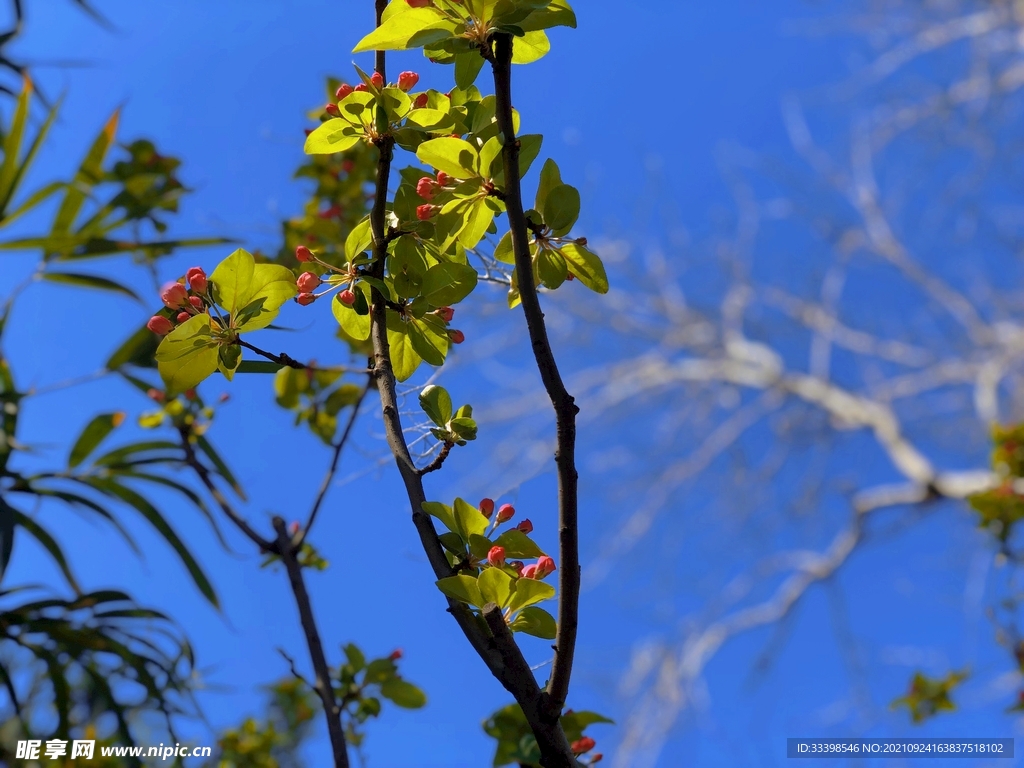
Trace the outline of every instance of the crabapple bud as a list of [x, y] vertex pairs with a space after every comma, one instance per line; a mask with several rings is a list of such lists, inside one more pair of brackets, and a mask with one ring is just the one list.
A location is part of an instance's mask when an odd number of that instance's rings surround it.
[[179, 324], [185, 322], [190, 319], [192, 315], [186, 311], [182, 311], [176, 316], [176, 320]]
[[513, 505], [508, 503], [501, 505], [498, 510], [496, 519], [499, 524], [506, 522], [512, 518], [515, 513], [515, 509]]
[[532, 579], [536, 578], [537, 566], [535, 565], [524, 566], [520, 574], [520, 578]]
[[453, 344], [462, 344], [465, 340], [465, 334], [460, 330], [456, 329], [448, 330], [448, 336], [450, 340]]
[[331, 102], [325, 105], [324, 111], [333, 117], [337, 117], [340, 115], [340, 111], [336, 103]]
[[166, 307], [174, 309], [183, 306], [187, 301], [188, 298], [185, 286], [177, 282], [171, 282], [164, 285], [161, 292], [160, 296]]
[[356, 300], [356, 295], [351, 289], [345, 289], [338, 294], [337, 300], [346, 306], [350, 306], [354, 304]]
[[161, 315], [155, 315], [147, 322], [146, 327], [152, 332], [162, 336], [166, 335], [172, 331], [174, 326], [169, 319]]
[[339, 86], [335, 93], [336, 98], [339, 102], [343, 100], [355, 90], [351, 85], [347, 84], [343, 84]]
[[395, 650], [387, 657], [392, 661], [397, 661], [403, 657], [403, 652], [400, 648]]
[[186, 399], [192, 401], [197, 398], [197, 394], [195, 388], [190, 388], [185, 391], [184, 395]]
[[502, 567], [505, 563], [505, 551], [504, 547], [498, 546], [494, 546], [488, 551], [487, 560], [490, 565], [494, 567]]
[[397, 85], [402, 91], [407, 92], [411, 90], [419, 82], [419, 76], [416, 72], [410, 71], [404, 71], [399, 76]]
[[593, 765], [603, 760], [603, 753], [594, 753], [590, 759], [590, 764]]
[[526, 534], [531, 533], [534, 529], [532, 522], [528, 519], [523, 519], [514, 529]]
[[299, 521], [293, 521], [289, 524], [288, 529], [289, 533], [293, 536], [298, 533], [300, 526]]
[[198, 296], [189, 296], [189, 302], [195, 309], [202, 310], [204, 307], [204, 303], [202, 299]]
[[296, 298], [297, 303], [303, 306], [306, 306], [312, 303], [317, 299], [314, 293], [308, 292], [303, 292], [298, 294]]
[[484, 516], [489, 520], [495, 508], [495, 504], [493, 500], [489, 498], [485, 498], [480, 501], [478, 508]]
[[429, 201], [433, 199], [438, 185], [431, 177], [423, 177], [416, 183], [416, 191], [418, 196], [425, 200]]
[[149, 398], [157, 402], [163, 402], [165, 399], [165, 393], [162, 391], [155, 388], [149, 388], [146, 393]]
[[436, 206], [428, 204], [417, 206], [416, 212], [417, 218], [422, 221], [430, 220], [436, 213], [440, 206]]
[[368, 86], [364, 83], [358, 83], [353, 89], [354, 92], [364, 92], [368, 91]]
[[309, 248], [303, 245], [296, 246], [295, 254], [296, 258], [299, 262], [308, 262], [313, 259], [313, 255]]
[[382, 75], [378, 72], [374, 72], [371, 76], [370, 80], [373, 86], [378, 89], [382, 88], [384, 85], [384, 80]]
[[427, 93], [422, 93], [418, 96], [417, 96], [413, 103], [414, 108], [422, 108], [427, 106], [429, 98]]
[[441, 186], [447, 186], [451, 181], [452, 177], [446, 173], [442, 171], [438, 171], [436, 178], [437, 184]]
[[425, 7], [431, 4], [431, 0], [406, 0], [408, 5], [414, 8], [418, 8]]
[[537, 574], [535, 578], [542, 579], [551, 573], [557, 570], [554, 560], [550, 557], [545, 555], [539, 558], [537, 562]]
[[453, 319], [454, 313], [454, 309], [450, 307], [446, 306], [445, 307], [441, 307], [436, 310], [436, 314], [441, 317], [442, 320], [447, 323]]
[[582, 754], [587, 752], [592, 749], [596, 745], [596, 741], [592, 737], [584, 736], [573, 742], [570, 746], [574, 754]]
[[298, 289], [301, 293], [309, 293], [315, 290], [322, 282], [320, 278], [315, 274], [311, 272], [303, 272], [296, 281]]
[[208, 285], [208, 278], [204, 271], [201, 267], [193, 267], [188, 270], [186, 274], [186, 278], [192, 291], [201, 294], [206, 292]]

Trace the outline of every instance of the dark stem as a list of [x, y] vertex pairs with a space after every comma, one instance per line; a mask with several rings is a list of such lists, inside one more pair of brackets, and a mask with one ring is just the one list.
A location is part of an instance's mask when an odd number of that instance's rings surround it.
[[577, 635], [580, 576], [578, 545], [578, 474], [575, 466], [576, 416], [579, 410], [562, 382], [547, 334], [543, 313], [535, 285], [529, 241], [529, 226], [523, 208], [519, 167], [519, 143], [514, 133], [511, 94], [511, 66], [513, 38], [509, 33], [494, 34], [494, 58], [492, 65], [495, 86], [497, 123], [504, 138], [503, 159], [505, 182], [505, 203], [510, 226], [521, 302], [533, 351], [542, 381], [554, 408], [556, 420], [556, 462], [559, 490], [559, 605], [554, 660], [547, 690], [546, 717], [557, 718], [567, 699]]
[[455, 444], [450, 442], [445, 442], [438, 456], [429, 464], [422, 468], [417, 470], [418, 474], [421, 476], [440, 469]]
[[261, 552], [276, 552], [276, 544], [265, 539], [252, 528], [234, 509], [230, 503], [213, 481], [209, 471], [203, 463], [199, 460], [189, 439], [190, 435], [188, 427], [180, 427], [179, 433], [183, 450], [185, 454], [185, 463], [194, 470], [205, 487], [229, 520], [259, 548]]
[[349, 763], [341, 717], [341, 710], [336, 701], [328, 666], [300, 566], [296, 558], [297, 550], [292, 546], [283, 518], [274, 516], [273, 525], [277, 536], [276, 543], [280, 557], [285, 566], [298, 609], [315, 676], [313, 686], [323, 705], [331, 744], [334, 768], [348, 768]]
[[283, 366], [299, 370], [314, 371], [339, 371], [351, 373], [369, 373], [368, 369], [362, 368], [353, 368], [345, 366], [336, 366], [329, 368], [321, 368], [300, 362], [283, 352], [278, 354], [271, 353], [257, 347], [236, 336], [235, 343], [258, 354], [266, 359]]
[[373, 387], [375, 380], [371, 374], [367, 379], [366, 385], [353, 405], [351, 414], [340, 438], [333, 446], [333, 454], [331, 463], [319, 489], [318, 494], [312, 507], [306, 524], [296, 535], [293, 546], [297, 549], [301, 547], [307, 536], [325, 499], [327, 493], [337, 471], [341, 454], [347, 442], [353, 427], [358, 417], [361, 406], [368, 392]]

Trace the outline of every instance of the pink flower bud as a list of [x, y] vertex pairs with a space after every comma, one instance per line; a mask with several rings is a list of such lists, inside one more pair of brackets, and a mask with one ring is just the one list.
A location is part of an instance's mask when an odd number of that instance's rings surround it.
[[597, 744], [593, 738], [586, 736], [584, 736], [573, 742], [570, 746], [574, 754], [582, 754], [587, 752], [592, 749]]
[[306, 306], [312, 303], [317, 299], [314, 293], [308, 292], [298, 293], [298, 295], [296, 298], [297, 303], [303, 306]]
[[406, 0], [408, 5], [414, 8], [418, 8], [425, 7], [431, 4], [431, 0]]
[[364, 83], [358, 83], [353, 89], [354, 92], [364, 92], [368, 91], [368, 86]]
[[337, 89], [335, 95], [338, 102], [343, 100], [355, 90], [351, 85], [347, 84], [343, 84]]
[[590, 759], [590, 764], [593, 765], [603, 760], [603, 753], [594, 753]]
[[175, 309], [182, 306], [187, 303], [188, 296], [185, 286], [177, 282], [171, 282], [164, 285], [161, 291], [160, 296], [165, 305], [169, 308]]
[[387, 657], [392, 661], [397, 661], [403, 657], [403, 651], [400, 649], [396, 649]]
[[155, 315], [147, 322], [146, 326], [150, 331], [161, 336], [166, 335], [172, 331], [174, 327], [171, 321], [167, 318], [161, 315]]
[[537, 566], [535, 565], [524, 566], [520, 574], [520, 578], [532, 579], [536, 578]]
[[155, 388], [151, 388], [147, 390], [147, 396], [151, 399], [157, 402], [164, 402], [165, 398], [165, 393], [162, 391]]
[[423, 199], [429, 201], [433, 199], [438, 185], [431, 177], [423, 177], [417, 182], [416, 189], [417, 194]]
[[313, 255], [309, 248], [303, 245], [296, 246], [295, 257], [300, 262], [308, 262], [313, 259]]
[[299, 521], [293, 521], [289, 524], [288, 529], [289, 533], [293, 536], [298, 533], [300, 526]]
[[480, 501], [478, 508], [484, 516], [489, 520], [495, 508], [495, 504], [493, 500], [489, 498], [485, 498]]
[[398, 86], [402, 91], [407, 92], [411, 90], [418, 82], [420, 78], [417, 73], [410, 71], [404, 71], [399, 75], [398, 82]]
[[453, 318], [454, 314], [454, 309], [450, 307], [445, 306], [440, 308], [436, 310], [436, 314], [442, 318], [446, 323], [450, 322]]
[[499, 507], [497, 514], [497, 522], [500, 524], [508, 521], [514, 516], [515, 512], [514, 505], [505, 503]]
[[176, 321], [180, 324], [185, 322], [190, 319], [192, 315], [186, 311], [181, 311], [176, 317]]
[[416, 212], [417, 218], [422, 221], [430, 220], [436, 213], [440, 207], [438, 206], [427, 204], [417, 206]]
[[384, 80], [382, 75], [378, 72], [374, 72], [371, 76], [370, 80], [372, 84], [375, 88], [380, 89], [384, 86]]
[[413, 108], [423, 108], [427, 106], [429, 98], [427, 93], [422, 93], [413, 101]]
[[447, 186], [451, 181], [451, 176], [442, 171], [438, 171], [436, 178], [438, 185], [443, 186]]
[[316, 274], [309, 272], [303, 272], [297, 280], [297, 284], [298, 290], [302, 293], [310, 293], [320, 286], [322, 281]]
[[325, 105], [324, 110], [325, 112], [333, 117], [337, 117], [340, 115], [340, 111], [338, 107], [335, 103], [332, 102]]
[[546, 555], [538, 558], [537, 565], [536, 578], [542, 579], [551, 573], [557, 570], [554, 560], [550, 557]]
[[193, 267], [188, 270], [186, 274], [186, 278], [192, 291], [201, 294], [206, 292], [208, 285], [207, 275], [201, 267]]
[[504, 547], [498, 546], [494, 546], [488, 551], [487, 560], [490, 565], [494, 567], [502, 567], [505, 562], [505, 551]]
[[351, 290], [347, 289], [340, 292], [337, 297], [338, 301], [347, 306], [352, 306], [356, 300], [356, 294]]
[[514, 528], [517, 530], [525, 534], [531, 533], [534, 529], [532, 522], [528, 519], [524, 519]]
[[199, 310], [203, 310], [204, 306], [203, 299], [198, 296], [189, 296], [189, 302], [194, 308]]
[[448, 330], [448, 336], [450, 340], [453, 344], [462, 344], [465, 340], [465, 334], [460, 330], [456, 329]]

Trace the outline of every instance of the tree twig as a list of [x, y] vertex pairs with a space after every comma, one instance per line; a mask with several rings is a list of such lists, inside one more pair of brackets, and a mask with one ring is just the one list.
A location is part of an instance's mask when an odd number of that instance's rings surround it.
[[445, 442], [438, 456], [429, 464], [417, 470], [417, 473], [421, 476], [440, 469], [455, 444], [451, 442]]

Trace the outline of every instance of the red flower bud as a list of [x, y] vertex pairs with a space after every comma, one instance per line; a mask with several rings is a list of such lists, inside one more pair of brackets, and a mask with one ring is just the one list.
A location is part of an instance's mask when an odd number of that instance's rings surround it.
[[347, 159], [342, 162], [341, 167], [343, 172], [347, 173], [351, 173], [355, 166], [355, 162], [351, 159]]
[[163, 402], [165, 399], [165, 393], [162, 391], [155, 388], [151, 388], [147, 390], [147, 396], [153, 400], [157, 402]]
[[397, 85], [402, 91], [407, 92], [411, 90], [418, 82], [420, 78], [417, 73], [410, 71], [404, 71], [399, 76]]
[[535, 529], [532, 523], [529, 519], [525, 519], [517, 525], [515, 529], [525, 534], [531, 533]]
[[193, 267], [187, 271], [186, 278], [192, 291], [201, 294], [206, 292], [208, 285], [208, 281], [207, 276], [201, 267]]
[[190, 388], [184, 392], [185, 399], [192, 401], [197, 398], [197, 394], [195, 388]]
[[442, 171], [438, 171], [436, 178], [438, 185], [443, 186], [447, 186], [451, 181], [451, 176]]
[[308, 262], [313, 259], [313, 255], [309, 248], [303, 245], [296, 246], [295, 254], [296, 258], [299, 262]]
[[387, 657], [392, 661], [397, 661], [403, 657], [403, 651], [400, 649], [396, 649]]
[[593, 738], [586, 736], [584, 736], [573, 742], [570, 746], [574, 754], [582, 754], [592, 749], [597, 744]]
[[186, 311], [181, 311], [176, 317], [176, 321], [180, 324], [185, 322], [190, 319], [192, 315]]
[[147, 322], [146, 327], [152, 332], [162, 336], [166, 335], [172, 331], [174, 326], [169, 319], [161, 315], [155, 315]]
[[187, 303], [188, 296], [185, 286], [177, 282], [171, 282], [164, 285], [161, 291], [160, 296], [166, 307], [174, 309], [180, 307]]
[[460, 330], [456, 329], [448, 330], [448, 336], [450, 340], [453, 344], [461, 344], [465, 341], [465, 337], [464, 333]]
[[324, 111], [333, 117], [337, 117], [340, 115], [340, 111], [336, 103], [331, 102], [325, 105]]
[[350, 306], [354, 304], [356, 300], [356, 294], [351, 290], [347, 289], [340, 292], [337, 297], [337, 300], [343, 304]]
[[502, 567], [505, 562], [505, 551], [504, 547], [498, 546], [494, 546], [488, 551], [487, 560], [490, 565], [494, 567]]
[[416, 183], [416, 193], [423, 199], [429, 201], [433, 199], [437, 188], [436, 182], [431, 177], [423, 177]]
[[302, 292], [296, 297], [296, 301], [302, 306], [306, 306], [312, 303], [316, 300], [315, 294], [308, 292]]
[[528, 565], [530, 566], [525, 566], [519, 574], [521, 578], [532, 579], [536, 578], [537, 566], [535, 565]]
[[382, 75], [378, 72], [374, 72], [371, 76], [370, 80], [372, 84], [375, 88], [380, 89], [384, 86], [384, 80]]
[[425, 7], [431, 4], [431, 0], [406, 0], [406, 1], [410, 7], [417, 8]]
[[218, 399], [220, 403], [227, 403], [230, 399], [230, 394], [226, 392], [222, 392]]
[[450, 322], [453, 318], [454, 314], [454, 309], [450, 307], [445, 306], [440, 308], [436, 310], [436, 314], [440, 316], [446, 323]]
[[551, 573], [557, 570], [554, 560], [550, 557], [545, 555], [539, 558], [538, 557], [537, 566], [536, 578], [542, 579]]
[[493, 500], [489, 498], [485, 498], [480, 501], [478, 508], [484, 516], [489, 520], [495, 508], [495, 504]]
[[368, 86], [364, 83], [358, 83], [353, 89], [354, 92], [364, 92], [368, 91]]
[[497, 519], [498, 524], [506, 522], [514, 516], [515, 512], [514, 505], [506, 503], [499, 507], [496, 520]]
[[590, 759], [590, 764], [593, 765], [603, 760], [603, 753], [594, 753]]
[[427, 106], [429, 97], [427, 93], [422, 93], [418, 96], [417, 96], [413, 103], [413, 108], [423, 108]]
[[426, 221], [432, 218], [440, 207], [428, 204], [417, 206], [416, 212], [417, 218], [422, 221]]
[[203, 310], [204, 306], [203, 300], [198, 296], [190, 296], [189, 299], [189, 303], [195, 308], [199, 310]]
[[318, 276], [310, 272], [304, 272], [297, 278], [297, 286], [300, 293], [310, 293], [320, 286], [321, 282], [322, 282]]
[[347, 84], [343, 84], [337, 89], [335, 95], [338, 102], [343, 100], [355, 90], [351, 85]]

